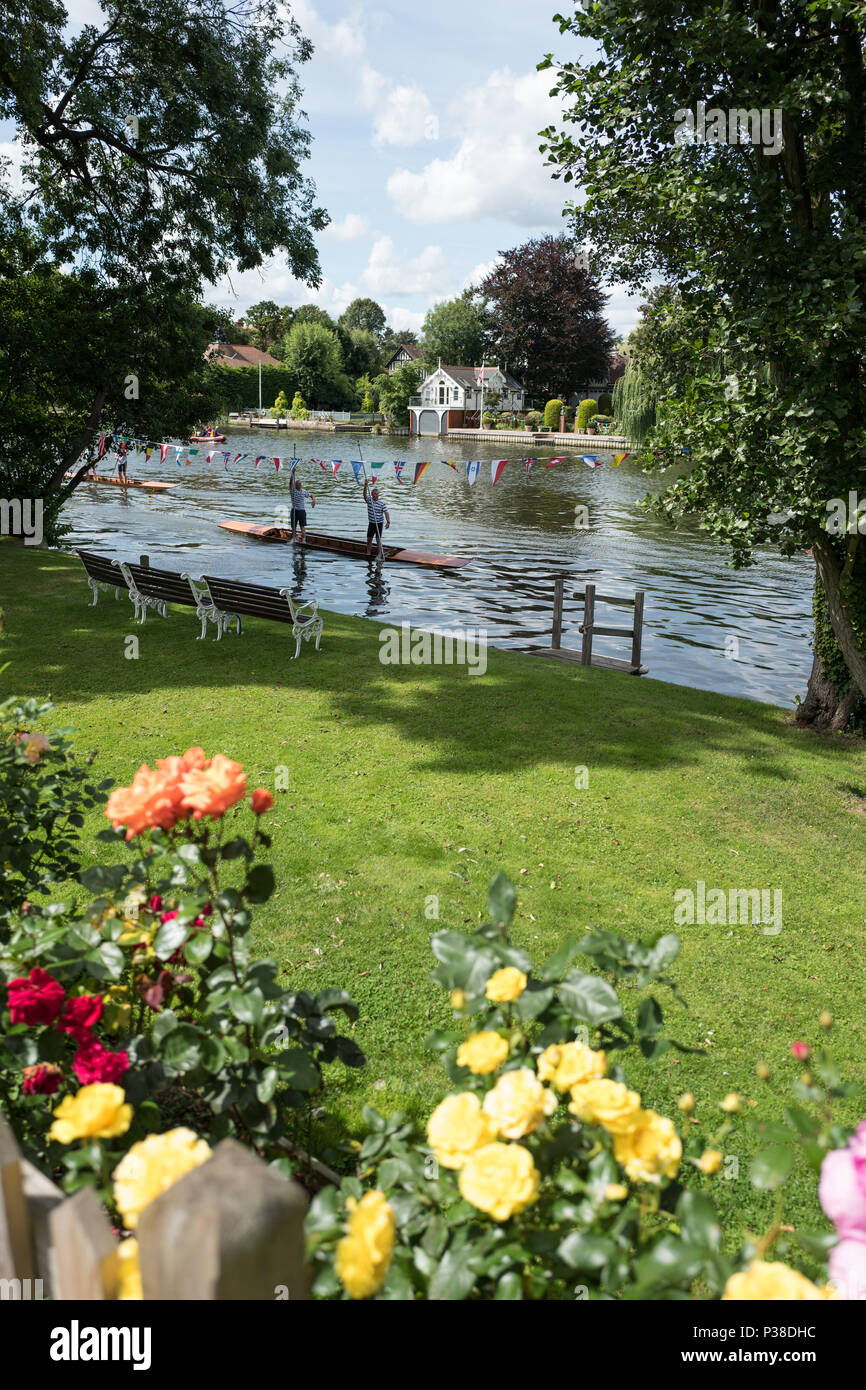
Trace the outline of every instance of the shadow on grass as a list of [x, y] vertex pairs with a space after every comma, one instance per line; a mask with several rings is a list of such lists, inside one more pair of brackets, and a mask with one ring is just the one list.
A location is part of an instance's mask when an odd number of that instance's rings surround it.
[[[172, 697], [188, 700], [192, 728], [199, 696], [218, 699], [221, 711], [231, 716], [233, 703], [247, 724], [255, 687], [286, 696], [286, 720], [298, 696], [319, 697], [323, 719], [346, 718], [368, 729], [385, 724], [426, 751], [417, 771], [502, 774], [550, 763], [610, 764], [639, 772], [675, 767], [698, 767], [711, 753], [741, 764], [749, 774], [787, 782], [797, 780], [796, 757], [802, 753], [838, 764], [851, 745], [819, 738], [791, 726], [779, 708], [650, 680], [556, 663], [523, 654], [490, 650], [486, 675], [472, 677], [463, 666], [384, 666], [379, 662], [381, 624], [327, 612], [321, 652], [304, 645], [299, 660], [291, 660], [294, 644], [287, 627], [249, 619], [244, 636], [196, 641], [199, 626], [192, 609], [169, 609], [168, 620], [149, 613], [145, 625], [135, 624], [129, 598], [102, 594], [93, 608], [79, 560], [58, 552], [26, 551], [4, 545], [0, 547], [0, 603], [5, 611], [0, 653], [11, 664], [1, 679], [7, 693], [50, 695], [55, 701], [84, 702], [92, 695], [115, 698], [122, 721], [126, 697], [155, 692], [154, 717], [177, 716]], [[127, 659], [131, 636], [138, 638], [139, 658]]]

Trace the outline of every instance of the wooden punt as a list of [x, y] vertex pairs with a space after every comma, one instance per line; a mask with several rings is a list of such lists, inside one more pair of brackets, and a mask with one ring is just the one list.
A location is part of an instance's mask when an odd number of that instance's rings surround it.
[[[383, 544], [383, 559], [395, 563], [410, 563], [438, 568], [457, 569], [470, 563], [470, 559], [405, 548], [394, 545]], [[365, 541], [311, 532], [307, 530], [305, 544], [307, 548], [326, 551], [336, 554], [365, 560], [378, 557], [378, 550], [374, 547], [372, 556], [368, 556]], [[268, 542], [291, 543], [291, 531], [287, 528], [263, 525], [239, 521], [225, 521], [219, 524], [222, 529]]]
[[226, 442], [227, 437], [222, 434], [217, 435], [194, 435], [189, 438], [189, 443], [199, 443], [201, 444]]
[[[161, 492], [176, 487], [176, 483], [127, 478], [107, 475], [96, 475], [92, 477], [85, 475], [82, 481], [99, 484], [143, 489], [148, 491]], [[74, 477], [73, 473], [67, 473], [65, 477]]]

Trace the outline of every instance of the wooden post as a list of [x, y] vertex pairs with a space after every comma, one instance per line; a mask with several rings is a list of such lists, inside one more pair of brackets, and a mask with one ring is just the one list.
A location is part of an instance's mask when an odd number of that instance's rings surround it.
[[639, 669], [641, 664], [641, 647], [644, 600], [645, 596], [644, 591], [636, 591], [634, 602], [634, 617], [631, 662], [633, 666]]
[[140, 555], [139, 563], [142, 568], [149, 568], [149, 556], [144, 554]]
[[560, 649], [561, 645], [564, 587], [564, 580], [563, 576], [556, 576], [554, 582], [553, 622], [551, 646], [554, 651]]
[[5, 1118], [0, 1113], [0, 1278], [24, 1280], [34, 1278], [33, 1256], [29, 1220], [24, 1193], [20, 1155], [13, 1133]]
[[137, 1229], [143, 1290], [145, 1300], [307, 1300], [310, 1291], [304, 1251], [304, 1217], [307, 1199], [302, 1187], [284, 1178], [236, 1141], [228, 1138], [217, 1145], [211, 1158], [182, 1178], [142, 1211]]
[[93, 1188], [83, 1188], [54, 1208], [49, 1219], [53, 1253], [53, 1296], [60, 1300], [104, 1301], [116, 1298], [118, 1286], [118, 1245], [105, 1212]]
[[581, 664], [585, 666], [591, 666], [594, 616], [595, 596], [595, 585], [588, 582], [585, 586], [583, 631], [581, 657]]

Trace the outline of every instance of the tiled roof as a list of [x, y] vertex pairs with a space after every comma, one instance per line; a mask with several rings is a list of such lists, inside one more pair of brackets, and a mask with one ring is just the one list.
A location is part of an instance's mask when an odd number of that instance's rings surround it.
[[206, 355], [209, 360], [225, 365], [240, 367], [250, 365], [256, 366], [260, 363], [267, 366], [279, 366], [283, 365], [280, 361], [268, 353], [250, 345], [218, 343], [213, 343], [208, 346]]

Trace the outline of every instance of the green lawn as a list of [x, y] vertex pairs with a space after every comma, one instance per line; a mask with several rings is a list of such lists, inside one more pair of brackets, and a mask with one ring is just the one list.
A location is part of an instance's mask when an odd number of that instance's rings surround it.
[[[710, 1104], [732, 1089], [759, 1100], [761, 1116], [780, 1112], [785, 1080], [802, 1070], [787, 1053], [792, 1039], [816, 1040], [820, 1010], [834, 1011], [833, 1045], [847, 1079], [862, 1079], [866, 1037], [863, 1027], [866, 750], [861, 742], [822, 740], [792, 728], [779, 708], [493, 650], [483, 678], [452, 667], [387, 667], [379, 664], [378, 624], [327, 613], [321, 653], [305, 648], [296, 663], [287, 630], [251, 620], [244, 638], [197, 642], [198, 625], [189, 609], [135, 627], [128, 600], [102, 596], [94, 609], [78, 559], [1, 544], [0, 577], [2, 690], [53, 698], [59, 723], [75, 725], [80, 750], [98, 749], [97, 770], [126, 783], [140, 763], [198, 744], [244, 762], [252, 785], [273, 785], [278, 768], [288, 768], [288, 786], [270, 816], [279, 892], [259, 917], [258, 943], [299, 987], [345, 986], [361, 1005], [355, 1036], [370, 1060], [361, 1073], [332, 1068], [327, 1133], [358, 1132], [363, 1103], [425, 1115], [442, 1092], [444, 1076], [422, 1047], [426, 1031], [451, 1019], [444, 997], [429, 981], [431, 921], [424, 904], [437, 895], [440, 927], [478, 921], [492, 872], [503, 867], [520, 887], [514, 937], [540, 960], [562, 937], [591, 923], [643, 936], [673, 929], [674, 892], [688, 886], [782, 888], [783, 930], [773, 937], [752, 926], [686, 925], [675, 975], [689, 1008], [670, 1002], [667, 1027], [681, 1043], [706, 1047], [705, 1056], [669, 1053], [653, 1068], [636, 1059], [628, 1071], [648, 1102], [671, 1114], [677, 1095], [690, 1088], [699, 1096], [698, 1119], [717, 1117]], [[745, 1131], [727, 1148], [741, 1159], [741, 1178], [719, 1192], [748, 1221], [764, 1220], [768, 1207], [749, 1187], [744, 1167], [757, 1141]], [[814, 1186], [801, 1178], [787, 1188], [787, 1216], [806, 1215]], [[754, 1076], [759, 1059], [774, 1068], [769, 1087]], [[141, 641], [137, 661], [123, 655], [130, 633]], [[589, 768], [588, 789], [574, 787], [578, 766]]]

